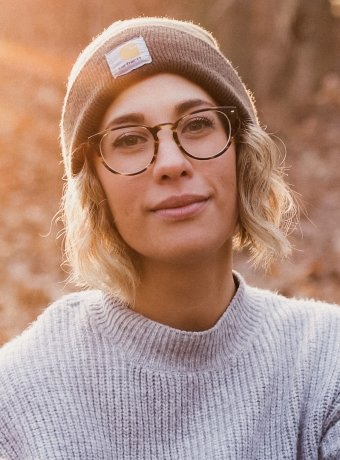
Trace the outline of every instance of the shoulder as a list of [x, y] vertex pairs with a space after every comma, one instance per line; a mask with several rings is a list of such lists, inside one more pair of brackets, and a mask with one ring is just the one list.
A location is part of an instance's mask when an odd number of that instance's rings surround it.
[[288, 298], [275, 292], [247, 286], [247, 289], [250, 296], [260, 305], [264, 315], [267, 320], [286, 324], [290, 327], [300, 327], [303, 325], [313, 325], [317, 329], [322, 330], [331, 326], [340, 333], [340, 306], [338, 305], [312, 299], [296, 298]]
[[286, 315], [292, 318], [304, 318], [308, 317], [312, 318], [316, 316], [320, 319], [320, 317], [325, 319], [334, 318], [338, 321], [340, 318], [340, 305], [335, 304], [309, 298], [299, 298], [295, 297], [289, 298], [277, 292], [249, 285], [241, 275], [237, 272], [233, 272], [241, 290], [245, 301], [259, 307], [265, 314], [269, 315], [276, 313], [283, 315], [286, 319]]
[[91, 329], [89, 318], [89, 310], [91, 305], [101, 303], [103, 294], [99, 291], [85, 291], [67, 295], [47, 307], [22, 333], [5, 344], [0, 350], [0, 403], [15, 395], [17, 391], [24, 393], [37, 385], [37, 380], [47, 383], [54, 372], [69, 360], [75, 363], [79, 360], [79, 356], [83, 351]]
[[297, 354], [299, 351], [304, 355], [314, 356], [314, 360], [323, 359], [327, 362], [332, 369], [336, 369], [340, 376], [340, 306], [338, 305], [310, 299], [287, 298], [277, 293], [251, 287], [247, 287], [249, 295], [258, 306], [262, 314], [262, 331], [266, 337], [274, 342], [279, 343], [281, 347]]
[[19, 335], [11, 340], [0, 348], [0, 375], [5, 366], [9, 366], [13, 367], [15, 363], [21, 362], [25, 363], [30, 356], [37, 356], [44, 355], [44, 350], [51, 349], [56, 346], [60, 338], [64, 337], [70, 334], [75, 335], [77, 331], [82, 328], [86, 328], [88, 323], [88, 310], [91, 305], [101, 303], [103, 294], [99, 291], [85, 291], [66, 295], [50, 305]]
[[30, 417], [40, 417], [39, 406], [47, 401], [63, 399], [66, 393], [62, 386], [64, 377], [68, 375], [70, 381], [76, 381], [79, 364], [86, 353], [86, 346], [90, 329], [88, 310], [91, 305], [100, 303], [103, 295], [98, 291], [86, 291], [65, 296], [48, 306], [24, 332], [7, 343], [0, 350], [0, 448], [9, 443], [8, 438], [15, 446], [21, 429], [26, 426]]
[[275, 318], [287, 321], [291, 324], [303, 322], [316, 322], [321, 326], [330, 322], [334, 322], [339, 328], [340, 314], [340, 306], [338, 305], [312, 299], [296, 298], [288, 298], [275, 292], [265, 290], [251, 287], [249, 289], [252, 294], [258, 301], [262, 303], [266, 316]]
[[326, 407], [331, 407], [339, 396], [340, 380], [340, 306], [311, 299], [288, 298], [274, 292], [246, 286], [247, 297], [253, 308], [260, 312], [260, 324], [257, 330], [257, 342], [263, 356], [270, 357], [276, 369], [281, 369], [300, 386], [308, 389], [309, 393], [314, 395], [315, 399], [324, 397], [328, 402]]
[[319, 347], [332, 348], [340, 350], [340, 306], [338, 305], [312, 299], [298, 298], [288, 298], [276, 292], [258, 288], [248, 285], [239, 273], [233, 272], [239, 283], [240, 298], [245, 308], [254, 312], [260, 320], [262, 333], [267, 334], [274, 340], [280, 340], [282, 343], [289, 340], [293, 343], [300, 342], [308, 340], [311, 345], [316, 340]]

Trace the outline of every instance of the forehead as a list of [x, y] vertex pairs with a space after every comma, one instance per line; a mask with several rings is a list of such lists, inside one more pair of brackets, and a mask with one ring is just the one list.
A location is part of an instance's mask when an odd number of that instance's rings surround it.
[[102, 126], [108, 124], [112, 119], [120, 117], [130, 113], [141, 113], [146, 117], [155, 115], [175, 117], [180, 115], [187, 110], [198, 106], [211, 105], [215, 105], [215, 101], [204, 89], [195, 83], [179, 75], [162, 73], [147, 78], [134, 84], [119, 94], [119, 95], [111, 104], [107, 110], [103, 118]]

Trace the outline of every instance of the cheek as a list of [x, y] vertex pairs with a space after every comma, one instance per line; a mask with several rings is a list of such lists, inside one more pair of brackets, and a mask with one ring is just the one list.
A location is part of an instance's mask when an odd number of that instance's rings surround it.
[[104, 190], [109, 207], [114, 221], [118, 229], [121, 222], [129, 219], [133, 213], [132, 211], [134, 202], [133, 198], [127, 189], [127, 191], [122, 190], [120, 187], [104, 187]]
[[236, 223], [238, 216], [238, 192], [235, 153], [233, 149], [230, 156], [223, 159], [218, 167], [215, 175], [217, 187], [217, 192], [219, 199], [219, 205], [224, 214], [227, 218], [227, 221]]
[[139, 199], [142, 195], [141, 187], [138, 180], [134, 176], [132, 178], [113, 174], [105, 169], [102, 165], [97, 165], [97, 174], [100, 182], [101, 182], [104, 193], [115, 224], [118, 231], [122, 232], [132, 228], [132, 221], [135, 221], [138, 216], [137, 210], [139, 209], [138, 205]]
[[221, 197], [230, 202], [233, 197], [237, 202], [237, 184], [236, 161], [236, 155], [234, 146], [232, 145], [226, 154], [221, 156], [216, 159], [214, 164], [211, 162], [211, 169], [209, 173], [210, 179], [215, 182]]

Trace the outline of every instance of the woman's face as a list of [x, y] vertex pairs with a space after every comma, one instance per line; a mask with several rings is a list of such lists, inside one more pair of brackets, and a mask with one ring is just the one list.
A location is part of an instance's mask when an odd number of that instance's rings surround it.
[[[226, 152], [217, 158], [203, 161], [187, 157], [180, 151], [174, 140], [170, 129], [163, 129], [157, 133], [160, 141], [156, 160], [145, 172], [134, 176], [125, 176], [114, 174], [107, 170], [101, 162], [100, 158], [96, 156], [95, 163], [96, 172], [105, 192], [116, 226], [121, 236], [136, 254], [140, 262], [145, 263], [154, 261], [173, 263], [188, 263], [230, 253], [232, 239], [237, 219], [237, 195], [235, 153], [235, 147], [233, 143]], [[133, 85], [118, 96], [107, 110], [100, 128], [105, 129], [108, 125], [115, 127], [114, 119], [123, 117], [127, 123], [131, 117], [133, 123], [137, 117], [140, 123], [150, 127], [163, 123], [174, 122], [182, 116], [194, 110], [206, 108], [214, 104], [213, 99], [200, 87], [181, 76], [169, 74], [158, 74]]]

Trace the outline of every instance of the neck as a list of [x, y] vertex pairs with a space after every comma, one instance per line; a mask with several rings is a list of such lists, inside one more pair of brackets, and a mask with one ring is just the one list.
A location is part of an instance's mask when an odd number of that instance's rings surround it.
[[141, 273], [141, 283], [137, 289], [135, 306], [134, 310], [150, 319], [177, 329], [189, 331], [200, 331], [210, 329], [216, 323], [227, 307], [235, 293], [235, 285], [232, 273], [232, 259], [231, 252], [218, 258], [214, 257], [209, 260], [205, 260], [198, 264], [166, 264], [155, 261], [143, 261]]

